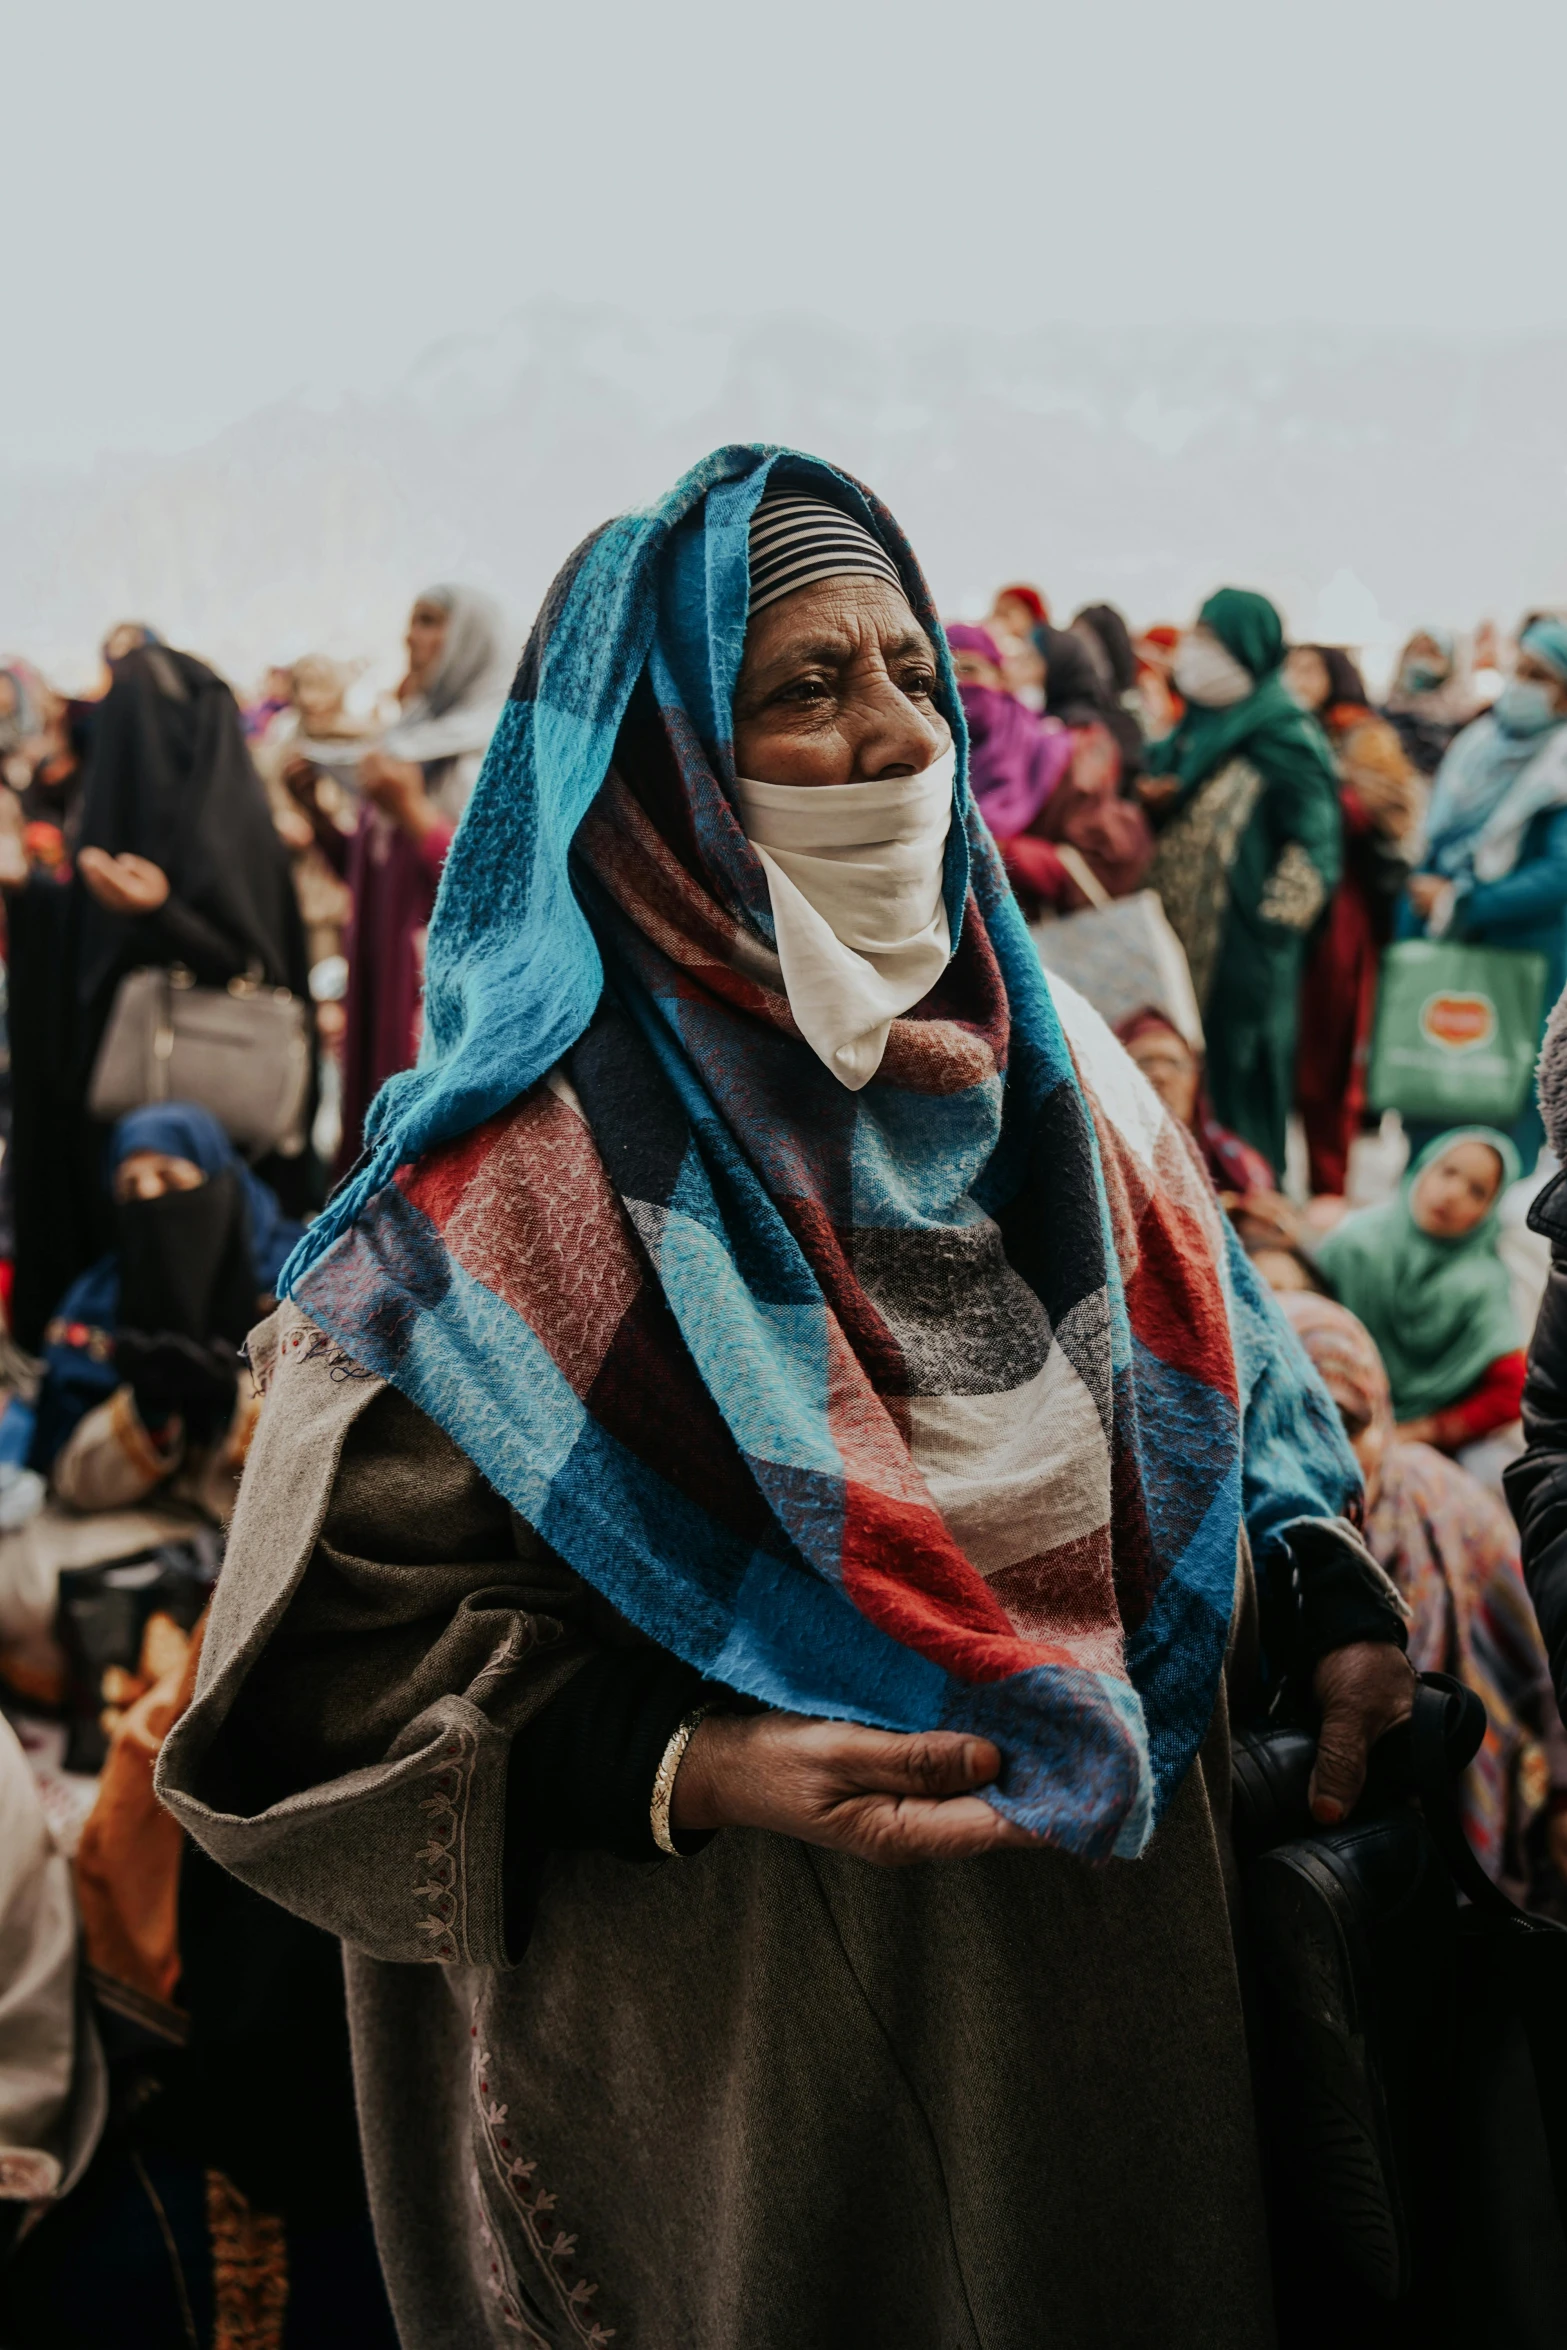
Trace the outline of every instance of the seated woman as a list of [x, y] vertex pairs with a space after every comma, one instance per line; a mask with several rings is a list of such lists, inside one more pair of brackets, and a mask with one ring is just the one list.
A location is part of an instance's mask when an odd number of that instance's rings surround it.
[[1477, 1692], [1487, 1707], [1488, 1733], [1464, 1780], [1463, 1808], [1467, 1833], [1491, 1876], [1507, 1878], [1522, 1899], [1541, 1857], [1535, 1846], [1537, 1821], [1553, 1868], [1567, 1878], [1567, 1735], [1557, 1714], [1547, 1653], [1522, 1576], [1517, 1530], [1502, 1500], [1427, 1443], [1406, 1441], [1395, 1426], [1388, 1376], [1370, 1333], [1346, 1308], [1324, 1297], [1296, 1292], [1280, 1302], [1339, 1411], [1365, 1477], [1368, 1542], [1410, 1608], [1409, 1656], [1417, 1670], [1454, 1674]]
[[1120, 1023], [1114, 1032], [1178, 1123], [1193, 1135], [1220, 1197], [1230, 1201], [1277, 1194], [1277, 1174], [1260, 1152], [1217, 1122], [1207, 1098], [1201, 1058], [1166, 1013], [1147, 1006]]
[[83, 1510], [131, 1508], [156, 1494], [194, 1507], [222, 1523], [229, 1517], [254, 1418], [254, 1397], [237, 1346], [259, 1311], [269, 1308], [279, 1270], [303, 1228], [283, 1216], [274, 1195], [247, 1170], [211, 1114], [192, 1103], [169, 1103], [135, 1111], [116, 1123], [107, 1149], [116, 1247], [71, 1286], [45, 1331], [45, 1376], [37, 1401], [30, 1465], [48, 1476], [60, 1500]]
[[1354, 1802], [1367, 1742], [1409, 1705], [1394, 1597], [1346, 1520], [1360, 1483], [1337, 1421], [1236, 1250], [1192, 1154], [1093, 1013], [1045, 978], [966, 783], [955, 684], [914, 555], [881, 504], [819, 460], [732, 445], [577, 551], [551, 590], [450, 858], [431, 933], [426, 1052], [372, 1112], [370, 1153], [287, 1268], [290, 1302], [252, 1342], [268, 1391], [190, 1708], [164, 1745], [157, 1786], [192, 1835], [251, 1885], [344, 1937], [370, 2191], [404, 2350], [509, 2338], [768, 2350], [864, 2341], [922, 2350], [1051, 2339], [1058, 2349], [1255, 2350], [1273, 2330], [1246, 2057], [1221, 1858], [1228, 1798], [1225, 1660], [1254, 1555], [1268, 1601], [1270, 1669], [1314, 1683], [1327, 1709], [1318, 1816]]
[[1316, 1260], [1340, 1300], [1368, 1327], [1386, 1365], [1401, 1440], [1454, 1453], [1518, 1419], [1526, 1370], [1506, 1269], [1497, 1249], [1502, 1191], [1520, 1174], [1517, 1154], [1508, 1137], [1491, 1128], [1456, 1129], [1435, 1139], [1416, 1157], [1394, 1200], [1347, 1216], [1315, 1246]]

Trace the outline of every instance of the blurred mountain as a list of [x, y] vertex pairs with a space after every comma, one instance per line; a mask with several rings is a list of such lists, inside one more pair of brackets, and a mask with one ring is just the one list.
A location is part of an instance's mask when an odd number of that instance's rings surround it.
[[391, 665], [409, 596], [430, 579], [465, 578], [500, 593], [521, 635], [559, 559], [598, 521], [657, 492], [703, 451], [726, 439], [774, 439], [818, 451], [872, 482], [904, 522], [946, 609], [974, 610], [1004, 576], [1038, 580], [1061, 614], [1096, 596], [1118, 601], [1136, 621], [1181, 617], [1221, 579], [1268, 588], [1298, 630], [1382, 644], [1418, 618], [1466, 624], [1567, 598], [1567, 336], [1511, 339], [1296, 329], [1043, 329], [1017, 336], [941, 327], [856, 336], [808, 318], [656, 324], [604, 308], [539, 301], [486, 334], [441, 343], [384, 395], [281, 402], [182, 455], [107, 455], [82, 474], [0, 471], [0, 644], [79, 676], [110, 621], [141, 616], [248, 682], [264, 664], [315, 647]]

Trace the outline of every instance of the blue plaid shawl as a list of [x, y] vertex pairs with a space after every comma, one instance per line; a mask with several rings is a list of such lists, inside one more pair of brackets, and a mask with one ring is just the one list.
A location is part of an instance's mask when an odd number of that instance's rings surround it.
[[[813, 459], [744, 446], [717, 451], [653, 507], [615, 522], [576, 552], [549, 594], [447, 865], [430, 935], [425, 1051], [374, 1105], [368, 1159], [291, 1259], [283, 1284], [313, 1322], [428, 1411], [551, 1545], [644, 1632], [720, 1681], [776, 1704], [903, 1729], [955, 1726], [997, 1739], [1005, 1767], [991, 1800], [1042, 1838], [1088, 1856], [1139, 1851], [1210, 1720], [1231, 1614], [1242, 1516], [1268, 1570], [1293, 1519], [1333, 1516], [1359, 1487], [1334, 1411], [1232, 1243], [1194, 1153], [1087, 1007], [1046, 983], [959, 765], [945, 882], [954, 956], [935, 990], [893, 1027], [880, 1073], [857, 1095], [839, 1087], [795, 1030], [778, 966], [765, 879], [734, 814], [731, 706], [746, 626], [748, 520], [771, 473], [845, 501], [892, 554], [921, 623], [942, 644], [925, 583], [893, 519], [867, 492]], [[962, 747], [961, 708], [943, 650], [943, 706]]]

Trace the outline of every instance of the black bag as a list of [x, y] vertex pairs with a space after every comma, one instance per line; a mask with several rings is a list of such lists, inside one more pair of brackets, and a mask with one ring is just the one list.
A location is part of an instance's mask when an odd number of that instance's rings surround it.
[[[1481, 1700], [1446, 1676], [1423, 1675], [1411, 1722], [1380, 1741], [1357, 1815], [1340, 1828], [1315, 1828], [1305, 1802], [1316, 1739], [1298, 1728], [1242, 1735], [1234, 1757], [1235, 1829], [1247, 1918], [1263, 2152], [1272, 2208], [1284, 2338], [1311, 2339], [1329, 2321], [1342, 2341], [1517, 2345], [1517, 2350], [1562, 2350], [1567, 2343], [1567, 1928], [1520, 1911], [1487, 1877], [1463, 1835], [1456, 1788], [1486, 1729]], [[1359, 2311], [1364, 2332], [1345, 2330]]]
[[1443, 1767], [1444, 1740], [1462, 1707], [1484, 1716], [1479, 1699], [1447, 1677], [1427, 1674], [1409, 1727], [1412, 1774], [1429, 1834], [1467, 1904], [1457, 1916], [1453, 2045], [1458, 2153], [1458, 2226], [1454, 2241], [1458, 2297], [1480, 2340], [1560, 2349], [1567, 2344], [1567, 1925], [1520, 1909], [1484, 1872], [1463, 1831], [1454, 1775]]

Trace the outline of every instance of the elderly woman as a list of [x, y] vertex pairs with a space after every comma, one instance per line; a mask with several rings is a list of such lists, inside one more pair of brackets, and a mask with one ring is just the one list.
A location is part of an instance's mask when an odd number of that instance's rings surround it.
[[1179, 649], [1172, 678], [1187, 708], [1173, 733], [1147, 748], [1151, 778], [1138, 787], [1162, 829], [1149, 875], [1186, 950], [1207, 1038], [1209, 1084], [1217, 1117], [1282, 1169], [1294, 1087], [1299, 997], [1306, 942], [1341, 877], [1342, 831], [1337, 782], [1325, 736], [1287, 691], [1281, 675], [1285, 652], [1283, 625], [1272, 602], [1256, 592], [1225, 587], [1208, 599]]
[[165, 1747], [160, 1786], [184, 1823], [228, 1868], [344, 1937], [372, 2203], [406, 2350], [512, 2340], [785, 2350], [833, 2342], [1007, 2346], [1135, 2342], [1256, 2350], [1272, 2327], [1245, 2053], [1225, 1899], [1226, 1653], [1256, 1555], [1273, 1671], [1313, 1677], [1327, 1709], [1316, 1796], [1324, 1817], [1354, 1801], [1367, 1739], [1402, 1711], [1409, 1677], [1391, 1592], [1340, 1511], [1359, 1490], [1335, 1415], [1235, 1254], [1192, 1151], [1086, 1006], [1045, 980], [967, 787], [959, 702], [923, 579], [886, 509], [818, 460], [732, 446], [579, 550], [552, 588], [450, 859], [431, 939], [427, 1052], [375, 1106], [368, 1162], [312, 1229], [284, 1279], [292, 1300], [253, 1342], [269, 1391], [191, 1708]]

